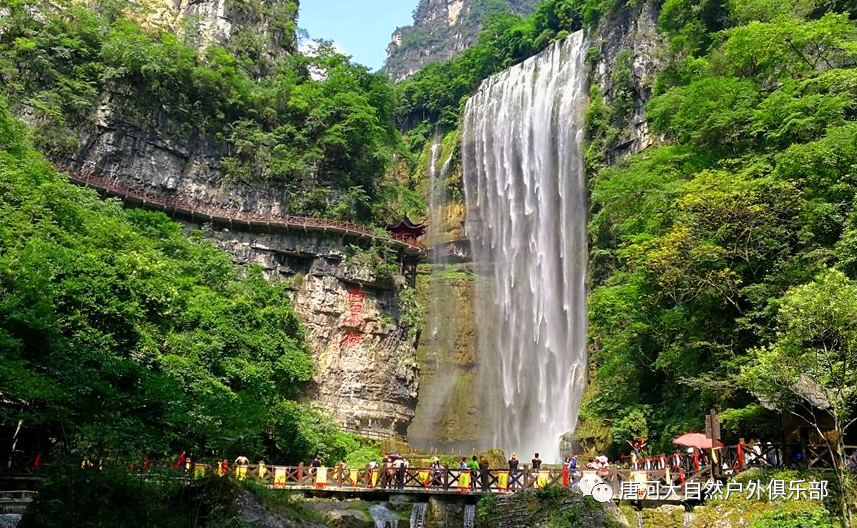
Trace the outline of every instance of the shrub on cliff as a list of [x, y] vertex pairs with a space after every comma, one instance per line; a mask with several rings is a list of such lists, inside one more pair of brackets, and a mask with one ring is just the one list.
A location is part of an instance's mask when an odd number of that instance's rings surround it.
[[287, 452], [298, 459], [313, 455], [279, 430], [282, 416], [272, 412], [300, 395], [302, 383], [311, 378], [312, 364], [302, 330], [286, 292], [287, 285], [266, 280], [259, 268], [240, 272], [228, 255], [196, 235], [187, 236], [163, 214], [123, 209], [116, 200], [102, 201], [95, 192], [71, 185], [30, 147], [21, 127], [0, 100], [0, 393], [25, 405], [0, 408], [0, 421], [12, 424], [22, 419], [26, 428], [40, 431], [45, 444], [26, 446], [32, 450], [54, 448], [53, 455], [138, 461], [147, 455], [153, 458], [185, 450], [197, 456], [225, 449], [240, 449], [246, 456], [282, 458]]

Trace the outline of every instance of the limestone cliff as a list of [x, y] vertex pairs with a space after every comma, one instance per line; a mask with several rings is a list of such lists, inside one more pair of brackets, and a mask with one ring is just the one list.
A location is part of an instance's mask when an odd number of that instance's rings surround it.
[[415, 177], [420, 192], [429, 197], [429, 223], [428, 242], [432, 245], [430, 265], [421, 267], [417, 279], [417, 295], [426, 311], [425, 322], [417, 350], [420, 375], [420, 393], [414, 419], [408, 430], [408, 440], [417, 447], [439, 449], [449, 452], [468, 451], [478, 438], [479, 418], [479, 400], [476, 395], [476, 330], [472, 303], [475, 277], [471, 270], [469, 244], [464, 233], [465, 208], [461, 198], [460, 133], [453, 131], [442, 138], [438, 137], [424, 149]]
[[[399, 291], [408, 287], [401, 278], [378, 277], [369, 266], [349, 258], [349, 245], [356, 242], [338, 236], [298, 231], [275, 233], [201, 226], [208, 239], [233, 254], [237, 263], [262, 265], [268, 275], [291, 280], [295, 286], [292, 298], [304, 324], [317, 369], [310, 390], [312, 400], [348, 430], [383, 436], [404, 434], [416, 406], [417, 386], [415, 330], [403, 321]], [[199, 206], [210, 206], [258, 214], [287, 212], [290, 196], [284, 187], [266, 183], [251, 184], [225, 180], [217, 167], [221, 146], [209, 139], [197, 135], [169, 137], [126, 120], [108, 106], [103, 106], [97, 123], [81, 131], [80, 147], [73, 156], [54, 160], [59, 164], [80, 173], [96, 173], [159, 201], [174, 199]], [[359, 312], [353, 313], [356, 298], [361, 299]]]
[[623, 10], [610, 17], [604, 17], [590, 34], [590, 39], [593, 49], [590, 76], [590, 81], [599, 91], [608, 106], [626, 97], [628, 108], [621, 120], [621, 129], [612, 144], [606, 146], [606, 162], [612, 163], [622, 156], [639, 152], [656, 142], [658, 138], [649, 131], [644, 105], [652, 98], [652, 89], [657, 75], [663, 66], [662, 56], [666, 46], [665, 40], [658, 32], [659, 2], [644, 2], [640, 6]]
[[210, 240], [234, 255], [237, 263], [261, 265], [268, 275], [286, 279], [292, 282], [292, 301], [304, 327], [316, 367], [309, 395], [310, 401], [334, 417], [335, 421], [347, 431], [374, 436], [403, 436], [414, 414], [418, 385], [418, 375], [415, 344], [417, 330], [406, 322], [413, 307], [403, 302], [401, 292], [409, 287], [401, 276], [383, 276], [350, 254], [354, 251], [341, 239], [320, 233], [255, 233], [205, 227], [205, 233]]
[[396, 28], [387, 51], [388, 57], [386, 63], [385, 70], [390, 78], [397, 82], [409, 77], [429, 63], [444, 60], [456, 55], [474, 43], [485, 20], [491, 15], [504, 10], [520, 14], [528, 14], [534, 10], [538, 2], [534, 0], [501, 0], [497, 2], [486, 2], [482, 0], [421, 0], [414, 14], [414, 25]]
[[159, 27], [178, 34], [187, 42], [199, 47], [216, 44], [245, 51], [253, 50], [259, 56], [274, 59], [296, 50], [295, 21], [299, 0], [145, 0], [140, 2], [138, 18], [146, 24]]
[[480, 401], [476, 389], [476, 330], [472, 303], [475, 278], [468, 264], [427, 267], [417, 278], [417, 293], [422, 305], [427, 308], [426, 327], [422, 333], [417, 352], [420, 376], [420, 393], [414, 419], [408, 430], [408, 439], [411, 444], [422, 448], [441, 449], [448, 453], [463, 451], [468, 452], [478, 439]]

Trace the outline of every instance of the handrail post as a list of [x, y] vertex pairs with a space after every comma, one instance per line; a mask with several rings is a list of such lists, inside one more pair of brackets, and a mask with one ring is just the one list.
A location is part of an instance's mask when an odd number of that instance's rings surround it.
[[524, 466], [523, 475], [523, 489], [528, 489], [530, 486], [531, 477], [530, 470], [530, 466], [525, 464]]

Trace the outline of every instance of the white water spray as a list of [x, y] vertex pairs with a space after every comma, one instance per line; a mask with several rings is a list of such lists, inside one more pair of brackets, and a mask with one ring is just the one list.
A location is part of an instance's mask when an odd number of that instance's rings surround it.
[[580, 31], [523, 63], [487, 79], [466, 105], [462, 145], [468, 233], [478, 274], [475, 310], [478, 327], [481, 398], [489, 412], [484, 444], [521, 453], [525, 461], [536, 451], [547, 462], [558, 460], [561, 435], [573, 431], [585, 385], [586, 363], [586, 185], [581, 145], [587, 96], [584, 57], [587, 46]]
[[375, 524], [375, 528], [398, 528], [398, 518], [397, 514], [391, 511], [381, 504], [375, 504], [369, 507], [369, 512]]
[[425, 528], [426, 526], [427, 509], [428, 503], [414, 503], [411, 513], [409, 524], [410, 528]]

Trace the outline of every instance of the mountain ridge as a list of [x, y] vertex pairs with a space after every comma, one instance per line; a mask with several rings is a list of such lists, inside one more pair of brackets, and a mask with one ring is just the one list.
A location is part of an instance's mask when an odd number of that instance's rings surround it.
[[510, 12], [519, 15], [528, 15], [534, 11], [539, 0], [421, 0], [414, 12], [414, 21], [412, 25], [397, 28], [391, 35], [391, 41], [387, 49], [387, 58], [384, 70], [395, 83], [408, 78], [428, 64], [451, 58], [472, 45], [476, 40], [485, 21], [496, 14]]

